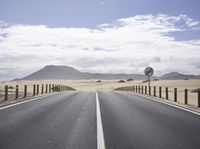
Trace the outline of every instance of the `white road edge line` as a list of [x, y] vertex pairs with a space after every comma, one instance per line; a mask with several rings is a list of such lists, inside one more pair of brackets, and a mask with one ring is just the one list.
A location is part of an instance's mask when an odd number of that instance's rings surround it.
[[[16, 106], [21, 104], [23, 104], [28, 102], [30, 102], [35, 100], [37, 100], [45, 97], [48, 97], [54, 95], [54, 94], [46, 95], [41, 97], [37, 97], [35, 98], [19, 102], [12, 104], [6, 106], [0, 107], [0, 110], [6, 109], [11, 107]], [[56, 94], [56, 93], [55, 93]]]
[[100, 107], [99, 103], [98, 92], [96, 92], [96, 108], [97, 122], [97, 149], [105, 149], [104, 135], [103, 130], [101, 116]]
[[198, 112], [196, 112], [187, 108], [186, 108], [172, 104], [164, 101], [162, 101], [158, 99], [151, 97], [146, 96], [133, 93], [134, 94], [137, 96], [139, 96], [150, 99], [151, 100], [165, 104], [179, 109], [192, 113], [200, 116], [200, 113]]

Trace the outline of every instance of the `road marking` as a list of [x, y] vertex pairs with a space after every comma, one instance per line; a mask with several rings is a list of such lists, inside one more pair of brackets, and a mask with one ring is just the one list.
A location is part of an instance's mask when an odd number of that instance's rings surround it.
[[150, 99], [154, 101], [162, 103], [176, 108], [189, 112], [200, 116], [200, 113], [189, 109], [187, 108], [172, 104], [173, 103], [167, 103], [169, 102], [162, 101], [153, 97], [150, 97], [138, 94], [132, 93], [135, 94], [137, 96], [139, 96]]
[[100, 107], [99, 103], [98, 92], [96, 92], [96, 108], [97, 122], [97, 149], [105, 149], [105, 145], [104, 138], [103, 130], [101, 116]]
[[40, 99], [44, 97], [48, 97], [53, 95], [56, 94], [56, 93], [48, 95], [47, 95], [40, 97], [38, 97], [31, 99], [19, 102], [12, 104], [6, 106], [0, 107], [0, 110], [6, 109], [11, 107], [15, 106], [29, 102]]

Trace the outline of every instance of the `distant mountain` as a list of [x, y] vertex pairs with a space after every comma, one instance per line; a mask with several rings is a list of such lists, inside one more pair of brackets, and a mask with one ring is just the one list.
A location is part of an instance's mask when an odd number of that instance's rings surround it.
[[85, 78], [83, 77], [81, 72], [71, 67], [65, 66], [60, 66], [48, 65], [46, 66], [40, 70], [33, 73], [21, 79], [24, 80], [38, 80], [55, 79], [78, 79], [78, 78], [82, 79], [82, 77]]
[[120, 79], [127, 79], [131, 78], [139, 80], [147, 79], [146, 78], [144, 75], [136, 74], [109, 74], [93, 73], [81, 72], [71, 67], [65, 66], [59, 66], [49, 65], [47, 66], [46, 66], [40, 70], [33, 73], [23, 78], [16, 80], [39, 80], [56, 79], [64, 79], [68, 80], [83, 79]]
[[[67, 66], [60, 66], [48, 65], [43, 68], [23, 78], [17, 79], [14, 80], [51, 80], [60, 79], [71, 80], [90, 79], [103, 79], [107, 80], [118, 79], [129, 79], [131, 78], [135, 80], [146, 80], [147, 78], [147, 77], [141, 74], [109, 74], [93, 73], [81, 72], [71, 67]], [[186, 75], [176, 72], [172, 72], [159, 77], [152, 77], [152, 79], [169, 80], [174, 80], [193, 79], [200, 79], [200, 76], [190, 75]]]
[[160, 77], [161, 80], [180, 80], [195, 79], [200, 79], [200, 76], [192, 75], [187, 75], [176, 72], [172, 72], [167, 74], [166, 74]]

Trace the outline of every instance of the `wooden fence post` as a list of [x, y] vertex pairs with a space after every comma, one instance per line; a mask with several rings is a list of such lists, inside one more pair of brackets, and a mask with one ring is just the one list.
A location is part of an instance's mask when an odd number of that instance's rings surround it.
[[159, 87], [159, 98], [162, 98], [162, 89], [163, 88]]
[[16, 99], [18, 99], [19, 91], [19, 85], [16, 85], [15, 98]]
[[177, 102], [177, 88], [174, 88], [174, 101]]
[[154, 96], [156, 96], [156, 86], [154, 86]]
[[136, 94], [137, 92], [137, 85], [136, 87]]
[[168, 96], [168, 87], [166, 87], [166, 99], [168, 100], [169, 99]]
[[49, 84], [49, 94], [51, 91], [51, 84]]
[[200, 107], [200, 91], [198, 91], [198, 107]]
[[185, 89], [184, 94], [185, 92], [185, 98], [184, 103], [187, 104], [188, 104], [188, 89]]
[[149, 95], [151, 95], [151, 86], [149, 86]]
[[55, 89], [54, 88], [54, 83], [52, 86], [52, 91], [53, 93]]
[[143, 93], [143, 85], [142, 87], [142, 95]]
[[44, 84], [42, 84], [41, 87], [41, 94], [45, 93], [44, 92]]
[[28, 97], [27, 96], [27, 85], [24, 85], [24, 98]]
[[145, 94], [147, 94], [147, 86], [145, 86]]
[[35, 96], [36, 92], [36, 85], [34, 83], [33, 88], [33, 96]]
[[6, 84], [5, 89], [5, 101], [9, 100], [8, 99], [8, 86]]
[[39, 93], [39, 84], [37, 84], [37, 96]]
[[46, 93], [48, 93], [48, 84], [46, 84]]
[[56, 92], [56, 83], [54, 86], [54, 92]]

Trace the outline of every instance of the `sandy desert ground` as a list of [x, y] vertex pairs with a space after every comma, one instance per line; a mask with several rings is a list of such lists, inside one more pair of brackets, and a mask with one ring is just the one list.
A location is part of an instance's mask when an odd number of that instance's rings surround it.
[[[0, 82], [0, 91], [1, 89], [0, 96], [1, 100], [3, 100], [4, 94], [3, 89], [4, 91], [5, 85], [16, 87], [14, 86], [19, 85], [20, 96], [22, 97], [23, 95], [23, 91], [24, 85], [28, 85], [28, 96], [32, 96], [33, 84], [39, 84], [41, 87], [41, 84], [56, 84], [69, 86], [76, 89], [76, 90], [83, 91], [111, 91], [119, 87], [121, 87], [137, 85], [143, 86], [148, 85], [147, 83], [143, 83], [143, 81], [142, 80], [128, 81], [123, 82], [125, 83], [121, 83], [117, 82], [120, 80], [100, 80], [103, 82], [98, 83], [97, 80], [45, 80], [41, 81], [34, 80], [36, 81], [15, 81], [3, 82], [5, 81]], [[173, 101], [173, 92], [174, 88], [177, 88], [178, 92], [178, 102], [183, 102], [184, 98], [184, 92], [183, 92], [186, 87], [189, 91], [188, 95], [189, 99], [188, 103], [192, 105], [197, 105], [197, 93], [192, 93], [191, 91], [195, 89], [200, 88], [200, 80], [159, 80], [157, 81], [151, 81], [151, 86], [155, 86], [157, 87], [161, 86], [163, 89], [163, 98], [165, 98], [164, 88], [169, 86], [169, 99]], [[10, 94], [14, 94], [15, 89], [13, 89], [13, 93], [11, 92]], [[15, 97], [10, 96], [10, 100]], [[152, 92], [153, 94], [153, 89]]]

